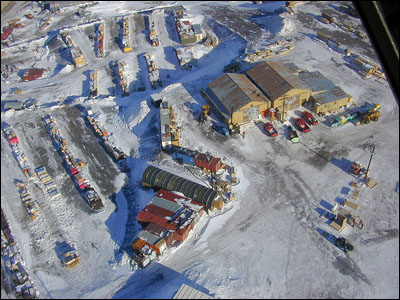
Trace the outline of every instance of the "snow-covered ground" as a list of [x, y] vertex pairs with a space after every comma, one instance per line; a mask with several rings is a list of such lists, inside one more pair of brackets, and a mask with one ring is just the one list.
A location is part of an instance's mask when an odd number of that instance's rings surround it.
[[[377, 59], [368, 40], [362, 41], [350, 33], [317, 21], [323, 9], [345, 18], [337, 9], [341, 2], [308, 2], [296, 5], [292, 16], [282, 10], [285, 1], [265, 2], [261, 6], [249, 1], [193, 1], [99, 2], [83, 7], [86, 17], [75, 16], [78, 5], [68, 7], [53, 16], [48, 30], [39, 35], [35, 22], [48, 16], [33, 2], [18, 3], [2, 17], [2, 27], [15, 16], [25, 20], [26, 26], [15, 30], [15, 42], [3, 48], [2, 67], [14, 65], [21, 70], [32, 66], [47, 68], [44, 77], [31, 82], [20, 82], [17, 71], [1, 81], [1, 101], [34, 100], [36, 110], [1, 112], [2, 128], [8, 124], [13, 125], [32, 168], [44, 165], [57, 183], [62, 196], [57, 201], [49, 200], [38, 188], [33, 191], [41, 207], [36, 221], [29, 219], [22, 205], [14, 182], [25, 179], [3, 133], [1, 140], [1, 202], [31, 277], [42, 298], [172, 298], [183, 282], [219, 298], [399, 298], [399, 108], [387, 82], [363, 78], [350, 68], [344, 56], [314, 41], [317, 29], [342, 39], [344, 45], [352, 51]], [[292, 39], [295, 47], [288, 55], [273, 57], [271, 61], [290, 62], [307, 71], [319, 71], [353, 97], [355, 107], [367, 102], [382, 104], [380, 121], [360, 126], [349, 124], [336, 128], [327, 127], [327, 119], [320, 117], [309, 133], [300, 134], [300, 144], [291, 144], [287, 137], [286, 125], [301, 114], [302, 108], [290, 112], [287, 124], [273, 123], [280, 134], [273, 139], [265, 135], [261, 123], [244, 127], [247, 137], [224, 137], [210, 130], [211, 121], [199, 126], [197, 118], [205, 101], [200, 94], [200, 89], [221, 75], [225, 66], [237, 57], [283, 38]], [[149, 96], [158, 92], [173, 107], [181, 135], [181, 146], [213, 154], [236, 168], [240, 183], [232, 189], [238, 200], [228, 203], [222, 212], [205, 215], [187, 240], [178, 247], [173, 247], [146, 268], [133, 271], [130, 267], [130, 244], [141, 229], [135, 216], [153, 197], [155, 191], [141, 187], [141, 174], [150, 163], [175, 170], [188, 178], [193, 175], [160, 151], [159, 110], [150, 103]], [[61, 159], [43, 125], [41, 117], [48, 113], [52, 114], [75, 157], [87, 162], [84, 172], [104, 200], [106, 211], [93, 215], [63, 167]], [[171, 5], [184, 5], [193, 23], [202, 23], [219, 38], [219, 46], [212, 48], [196, 45], [196, 54], [199, 58], [198, 66], [189, 71], [181, 70], [173, 49], [180, 44], [172, 17], [164, 10]], [[80, 107], [90, 108], [128, 157], [129, 173], [121, 173], [85, 122]], [[364, 226], [361, 230], [348, 226], [340, 234], [326, 224], [327, 220], [320, 212], [345, 198], [358, 203], [359, 209], [354, 213], [362, 218]], [[59, 29], [67, 31], [89, 62], [76, 70], [64, 50], [50, 51], [46, 43]], [[376, 150], [371, 163], [371, 175], [379, 184], [374, 190], [362, 185], [357, 201], [351, 199], [351, 183], [358, 180], [346, 171], [353, 160], [368, 165], [373, 144]], [[75, 245], [81, 257], [81, 266], [73, 270], [64, 269], [57, 256], [55, 243], [61, 239]], [[131, 96], [120, 97], [110, 69], [110, 60], [121, 60], [127, 63], [126, 72]], [[133, 27], [131, 37], [133, 52], [124, 54], [115, 40], [119, 31], [118, 19], [129, 14]], [[97, 59], [88, 35], [94, 33], [94, 23], [105, 21], [105, 57]], [[148, 51], [154, 54], [164, 87], [151, 90], [144, 56]], [[321, 231], [346, 237], [355, 248], [346, 255], [323, 237]], [[151, 47], [143, 16], [154, 8], [153, 17], [160, 40], [160, 47]], [[99, 70], [100, 97], [88, 100], [89, 70]], [[347, 15], [347, 21], [362, 29], [360, 20]], [[33, 10], [37, 12], [31, 21], [22, 17]], [[252, 66], [241, 62], [241, 72]], [[22, 94], [13, 94], [14, 88], [22, 88]], [[147, 91], [133, 91], [144, 85]]]

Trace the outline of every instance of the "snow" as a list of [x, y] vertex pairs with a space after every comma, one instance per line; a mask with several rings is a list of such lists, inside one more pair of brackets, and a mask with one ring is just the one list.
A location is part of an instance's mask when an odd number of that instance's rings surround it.
[[[313, 17], [341, 2], [308, 2], [295, 5], [293, 17], [283, 10], [284, 1], [265, 2], [259, 6], [249, 1], [191, 1], [103, 2], [93, 2], [85, 8], [86, 17], [80, 18], [74, 15], [79, 5], [73, 5], [52, 16], [49, 35], [58, 29], [67, 31], [85, 56], [87, 65], [76, 69], [62, 50], [52, 51], [46, 43], [48, 36], [37, 32], [36, 22], [47, 17], [47, 12], [25, 21], [26, 27], [15, 29], [15, 45], [3, 48], [2, 67], [15, 64], [20, 70], [34, 66], [48, 69], [42, 79], [21, 83], [16, 71], [6, 80], [2, 77], [2, 101], [34, 99], [37, 108], [30, 111], [2, 111], [2, 128], [8, 124], [13, 126], [32, 167], [45, 166], [62, 194], [60, 198], [51, 200], [32, 184], [30, 188], [41, 206], [37, 220], [31, 222], [22, 206], [14, 182], [25, 179], [3, 133], [1, 139], [2, 205], [34, 286], [44, 298], [172, 298], [183, 282], [219, 298], [399, 298], [399, 155], [399, 109], [387, 82], [361, 78], [348, 64], [344, 56], [314, 41], [316, 30], [328, 30], [331, 36], [351, 35], [321, 22]], [[299, 133], [301, 144], [291, 144], [287, 139], [285, 126], [273, 121], [279, 135], [273, 139], [265, 135], [262, 123], [243, 126], [246, 137], [224, 137], [215, 132], [210, 133], [211, 121], [201, 126], [196, 119], [205, 103], [199, 90], [221, 75], [225, 66], [234, 59], [278, 40], [291, 38], [295, 47], [288, 55], [274, 57], [268, 60], [294, 63], [301, 69], [320, 72], [354, 98], [354, 108], [366, 103], [381, 103], [381, 119], [376, 123], [357, 126], [347, 124], [334, 128], [327, 127], [327, 118], [317, 117], [319, 123], [306, 134]], [[141, 177], [147, 166], [151, 165], [168, 170], [196, 182], [203, 182], [160, 150], [159, 111], [150, 101], [150, 94], [158, 93], [173, 107], [177, 123], [181, 128], [181, 146], [209, 153], [236, 167], [239, 184], [232, 187], [237, 200], [227, 203], [221, 212], [215, 211], [204, 215], [184, 243], [168, 248], [164, 254], [144, 269], [132, 270], [129, 246], [141, 229], [136, 220], [137, 213], [149, 203], [156, 192], [141, 187]], [[346, 171], [353, 160], [368, 165], [372, 145], [376, 146], [371, 165], [371, 175], [379, 184], [374, 190], [362, 185], [358, 200], [352, 200], [361, 207], [355, 212], [366, 224], [361, 230], [349, 226], [339, 234], [326, 223], [327, 219], [316, 210], [325, 202], [333, 205], [341, 199], [349, 197], [350, 183], [357, 180]], [[75, 157], [88, 162], [84, 173], [105, 201], [105, 211], [93, 215], [62, 165], [62, 161], [43, 125], [41, 117], [50, 111]], [[218, 37], [219, 45], [214, 48], [198, 44], [193, 47], [199, 64], [190, 71], [180, 70], [174, 48], [179, 45], [172, 18], [164, 8], [172, 5], [184, 5], [192, 22], [204, 25]], [[132, 27], [131, 38], [133, 52], [124, 54], [114, 40], [120, 30], [116, 20], [127, 15], [135, 25], [133, 13], [151, 10], [161, 46], [151, 47], [146, 29]], [[79, 108], [91, 108], [98, 121], [110, 134], [112, 139], [127, 155], [128, 173], [121, 173], [87, 125]], [[75, 245], [80, 255], [81, 265], [72, 271], [62, 266], [55, 250], [56, 242], [63, 239]], [[116, 59], [127, 62], [125, 70], [131, 93], [126, 97], [120, 97], [108, 63]], [[94, 23], [105, 20], [105, 58], [97, 59], [88, 35], [94, 33]], [[165, 87], [151, 90], [144, 53], [153, 53]], [[345, 255], [318, 233], [318, 228], [349, 240], [355, 249]], [[350, 37], [346, 46], [352, 51], [377, 60], [369, 40], [361, 42]], [[97, 99], [88, 99], [88, 75], [90, 70], [99, 70], [100, 91]], [[33, 9], [17, 4], [2, 19], [2, 27], [11, 18], [23, 15]], [[302, 108], [289, 112], [289, 121], [301, 115]], [[351, 18], [352, 23], [361, 28], [360, 19]], [[22, 94], [12, 94], [13, 88], [22, 88]], [[132, 90], [143, 85], [147, 88], [142, 92]], [[251, 67], [241, 62], [241, 71]], [[26, 47], [26, 52], [19, 53], [18, 48]], [[29, 2], [39, 10], [36, 2]], [[210, 119], [217, 119], [212, 111]], [[33, 50], [39, 46], [39, 54]]]

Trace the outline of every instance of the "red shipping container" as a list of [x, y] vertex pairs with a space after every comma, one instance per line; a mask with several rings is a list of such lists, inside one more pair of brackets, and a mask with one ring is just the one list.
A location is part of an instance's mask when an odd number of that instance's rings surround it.
[[1, 33], [1, 40], [3, 40], [7, 39], [8, 35], [7, 33]]
[[79, 185], [80, 189], [83, 190], [87, 187], [86, 183], [83, 183]]
[[198, 153], [195, 158], [195, 165], [201, 168], [204, 168], [211, 171], [212, 172], [217, 172], [221, 167], [221, 162], [220, 158], [216, 158], [211, 156], [209, 160], [206, 155], [202, 153]]
[[214, 157], [211, 161], [210, 166], [210, 170], [215, 173], [221, 168], [221, 159], [219, 158]]
[[78, 173], [78, 170], [76, 168], [72, 167], [70, 168], [70, 172], [74, 175]]

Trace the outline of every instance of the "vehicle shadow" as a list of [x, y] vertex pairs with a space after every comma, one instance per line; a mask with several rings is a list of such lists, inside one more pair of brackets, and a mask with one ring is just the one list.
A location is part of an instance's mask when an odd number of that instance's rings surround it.
[[324, 230], [318, 227], [317, 226], [316, 230], [318, 233], [322, 235], [322, 236], [336, 247], [335, 242], [337, 238], [332, 234], [331, 234]]

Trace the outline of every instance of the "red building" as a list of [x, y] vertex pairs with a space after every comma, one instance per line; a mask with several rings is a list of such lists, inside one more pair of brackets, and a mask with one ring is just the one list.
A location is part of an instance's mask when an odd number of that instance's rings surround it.
[[23, 73], [22, 78], [23, 81], [31, 81], [36, 79], [42, 77], [43, 73], [44, 73], [45, 69], [29, 69], [31, 70], [27, 70]]
[[[145, 230], [149, 227], [149, 232], [161, 237], [161, 233], [164, 234], [163, 238], [167, 241], [168, 247], [175, 240], [182, 242], [186, 239], [193, 228], [202, 215], [204, 210], [204, 206], [186, 197], [170, 192], [164, 190], [160, 190], [147, 206], [137, 215], [137, 221], [143, 224], [148, 224]], [[167, 238], [164, 236], [168, 235], [164, 232], [169, 230], [169, 234]]]
[[206, 157], [208, 156], [202, 153], [198, 153], [196, 157], [195, 158], [195, 165], [201, 168], [209, 170], [214, 173], [216, 173], [221, 167], [222, 166], [221, 159], [216, 157]]

